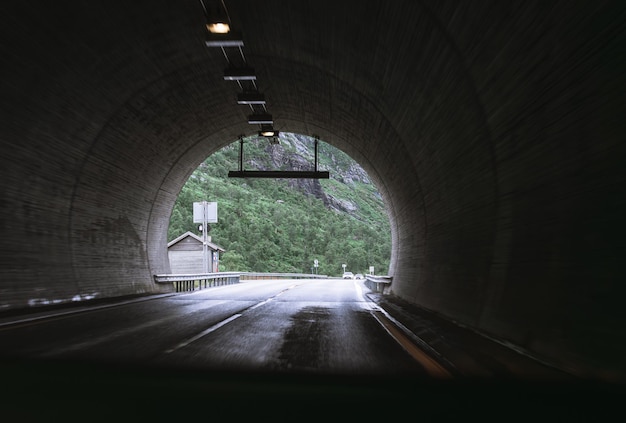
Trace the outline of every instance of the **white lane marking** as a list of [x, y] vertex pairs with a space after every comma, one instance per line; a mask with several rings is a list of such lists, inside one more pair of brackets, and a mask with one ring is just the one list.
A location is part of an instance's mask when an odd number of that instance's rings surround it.
[[47, 357], [87, 348], [124, 336], [173, 320], [180, 319], [183, 315], [206, 309], [225, 303], [227, 301], [219, 301], [208, 304], [202, 304], [186, 306], [186, 312], [146, 322], [142, 324], [113, 332], [87, 341], [61, 348], [41, 354], [40, 357]]
[[298, 286], [298, 284], [294, 284], [277, 293], [277, 294], [250, 307], [240, 313], [235, 314], [227, 318], [203, 331], [191, 338], [178, 344], [174, 347], [165, 351], [165, 353], [169, 354], [182, 348], [183, 348], [201, 338], [225, 325], [238, 318], [242, 316], [243, 313], [247, 311], [252, 310], [265, 304], [271, 301], [275, 298], [281, 295], [287, 291], [294, 288]]
[[128, 334], [155, 326], [171, 319], [170, 317], [152, 321], [127, 329], [119, 331], [96, 338], [87, 341], [56, 349], [39, 355], [41, 357], [49, 357], [74, 351], [88, 348]]
[[269, 298], [252, 306], [247, 309], [250, 310], [251, 310], [261, 306], [273, 300], [273, 298]]
[[98, 306], [87, 306], [67, 311], [61, 312], [45, 313], [41, 315], [29, 318], [26, 318], [18, 320], [14, 320], [0, 323], [0, 328], [6, 326], [11, 326], [26, 323], [35, 322], [41, 320], [51, 319], [66, 316], [87, 312], [95, 311], [140, 302], [160, 299], [177, 295], [176, 293], [169, 293], [167, 294], [162, 294], [146, 297], [148, 298], [141, 298], [117, 302], [110, 304], [106, 304]]
[[233, 315], [228, 318], [223, 320], [194, 336], [170, 349], [166, 350], [165, 353], [171, 353], [188, 345], [216, 330], [234, 320], [242, 316], [242, 314], [237, 314]]

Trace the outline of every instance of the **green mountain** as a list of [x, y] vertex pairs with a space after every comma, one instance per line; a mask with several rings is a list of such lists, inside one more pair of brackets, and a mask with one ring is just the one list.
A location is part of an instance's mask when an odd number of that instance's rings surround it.
[[[210, 224], [209, 234], [214, 242], [226, 250], [220, 257], [220, 271], [236, 271], [314, 273], [313, 260], [320, 262], [316, 273], [337, 276], [343, 272], [342, 264], [347, 264], [346, 270], [355, 273], [369, 273], [369, 266], [374, 266], [375, 274], [386, 274], [389, 266], [391, 243], [388, 217], [381, 197], [363, 169], [346, 154], [321, 140], [318, 145], [318, 170], [328, 170], [330, 179], [274, 179], [228, 178], [228, 171], [239, 169], [240, 142], [237, 141], [207, 158], [193, 173], [181, 191], [172, 212], [167, 239], [172, 240], [187, 231], [199, 234], [197, 224], [193, 224], [193, 202], [206, 201], [217, 202], [218, 223]], [[262, 138], [252, 137], [244, 139], [244, 170], [312, 170], [314, 166], [314, 139], [299, 134], [281, 133], [279, 143], [273, 144]]]

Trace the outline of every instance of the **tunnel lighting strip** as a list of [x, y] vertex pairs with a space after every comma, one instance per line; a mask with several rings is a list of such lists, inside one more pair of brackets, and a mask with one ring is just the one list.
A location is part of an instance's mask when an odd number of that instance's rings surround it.
[[[240, 91], [237, 98], [237, 103], [248, 106], [252, 112], [248, 117], [248, 123], [252, 125], [260, 125], [258, 136], [269, 139], [270, 144], [278, 144], [279, 131], [274, 129], [274, 120], [268, 112], [264, 94], [259, 92], [256, 82], [256, 72], [247, 61], [243, 48], [243, 38], [238, 31], [231, 31], [229, 27], [223, 34], [208, 33], [206, 44], [209, 47], [219, 46], [225, 58], [227, 66], [224, 72], [224, 79], [236, 82]], [[321, 172], [317, 170], [318, 157], [317, 150], [319, 137], [315, 136], [315, 171], [271, 171], [267, 172], [257, 171], [244, 171], [240, 160], [239, 171], [230, 171], [228, 177], [260, 178], [274, 178], [329, 179], [329, 172]], [[216, 23], [216, 19], [211, 20], [203, 0], [200, 0], [207, 22], [207, 31], [211, 23]], [[220, 0], [222, 9], [217, 15], [225, 14], [230, 26], [230, 18], [224, 0]], [[245, 94], [253, 92], [259, 96], [256, 101], [245, 101]], [[237, 49], [239, 58], [236, 53], [231, 58], [226, 47]], [[240, 102], [240, 97], [244, 99]]]
[[[220, 47], [228, 66], [228, 70], [244, 68], [249, 67], [243, 48], [243, 40], [238, 31], [229, 31], [223, 34], [217, 34], [209, 32], [206, 43], [207, 47]], [[227, 76], [225, 70], [225, 79], [230, 80], [235, 80], [239, 87], [241, 93], [248, 91], [259, 91], [255, 80], [257, 75], [251, 75], [246, 79], [241, 79]], [[265, 101], [261, 102], [247, 103], [254, 115], [259, 114], [267, 114], [267, 107]], [[207, 32], [208, 30], [208, 24], [211, 23], [208, 10], [203, 0], [200, 0], [204, 14], [207, 20]], [[223, 0], [220, 0], [220, 8], [226, 16], [230, 26], [230, 16]], [[237, 60], [227, 52], [227, 48], [236, 48], [238, 52], [238, 56]], [[271, 137], [271, 142], [276, 140], [276, 136]], [[253, 121], [249, 124], [258, 124]], [[237, 64], [241, 62], [240, 66]]]

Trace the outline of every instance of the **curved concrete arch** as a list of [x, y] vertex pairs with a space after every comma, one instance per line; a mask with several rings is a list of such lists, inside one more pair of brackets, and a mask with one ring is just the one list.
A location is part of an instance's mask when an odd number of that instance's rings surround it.
[[[227, 3], [234, 23], [244, 31], [246, 57], [257, 70], [258, 82], [279, 130], [319, 136], [356, 159], [374, 180], [387, 203], [392, 230], [392, 294], [580, 374], [616, 378], [626, 376], [624, 318], [619, 310], [623, 287], [624, 224], [624, 85], [625, 6], [608, 2], [527, 2], [516, 4], [497, 2], [398, 1], [366, 5], [356, 1], [317, 1], [313, 2], [233, 0]], [[0, 18], [0, 50], [4, 59], [0, 77], [1, 204], [0, 311], [52, 303], [160, 291], [151, 274], [168, 270], [165, 252], [167, 226], [173, 202], [190, 173], [207, 156], [251, 130], [246, 121], [248, 109], [235, 103], [236, 85], [223, 80], [224, 57], [219, 49], [206, 49], [201, 5], [195, 1], [67, 2], [64, 10], [49, 2], [37, 1], [5, 6]]]

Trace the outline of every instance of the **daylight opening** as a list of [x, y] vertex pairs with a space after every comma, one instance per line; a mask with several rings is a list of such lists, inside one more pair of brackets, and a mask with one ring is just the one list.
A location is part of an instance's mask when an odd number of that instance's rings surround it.
[[[207, 262], [194, 246], [206, 235], [209, 251], [209, 272], [232, 272], [301, 273], [340, 276], [344, 273], [386, 275], [389, 268], [391, 249], [390, 223], [382, 197], [364, 170], [352, 159], [340, 150], [320, 140], [315, 158], [315, 139], [304, 135], [280, 132], [278, 143], [270, 143], [265, 137], [243, 137], [245, 156], [240, 156], [240, 139], [211, 155], [194, 171], [180, 192], [172, 211], [168, 231], [168, 252], [172, 273], [200, 273]], [[305, 178], [228, 178], [228, 173], [239, 168], [242, 159], [246, 169], [262, 171], [311, 171], [314, 165], [331, 176], [327, 179]], [[194, 218], [194, 205], [202, 202], [213, 203], [217, 214], [217, 223], [208, 223], [205, 227]]]

